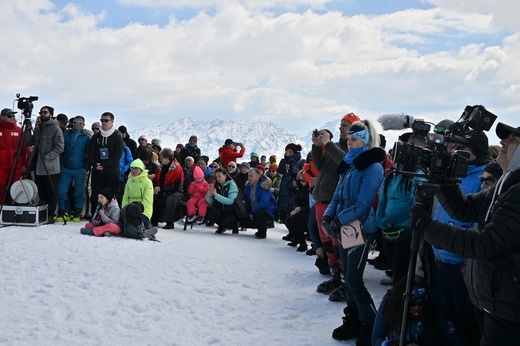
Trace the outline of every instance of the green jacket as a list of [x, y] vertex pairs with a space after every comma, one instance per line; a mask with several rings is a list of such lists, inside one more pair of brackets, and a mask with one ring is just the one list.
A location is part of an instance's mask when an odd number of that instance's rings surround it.
[[142, 203], [144, 207], [144, 211], [143, 214], [147, 216], [150, 220], [152, 215], [153, 209], [153, 185], [152, 181], [148, 177], [148, 170], [143, 170], [140, 175], [134, 177], [130, 176], [126, 184], [122, 202], [122, 208], [127, 205], [135, 201], [138, 201]]

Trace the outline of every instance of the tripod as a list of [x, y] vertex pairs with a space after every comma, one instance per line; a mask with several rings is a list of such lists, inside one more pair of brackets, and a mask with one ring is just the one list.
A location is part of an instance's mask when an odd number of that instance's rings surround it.
[[[405, 342], [410, 302], [411, 302], [411, 293], [414, 280], [417, 261], [417, 257], [420, 248], [421, 242], [424, 242], [423, 235], [416, 231], [412, 231], [411, 248], [407, 277], [405, 294], [404, 295], [404, 304], [402, 320], [400, 334], [399, 345], [403, 346]], [[417, 207], [420, 207], [431, 213], [432, 209], [432, 202], [433, 198], [441, 186], [438, 184], [421, 181], [413, 181], [413, 182], [416, 188], [415, 193], [414, 202]]]
[[[0, 215], [2, 212], [5, 204], [9, 197], [10, 192], [10, 188], [17, 169], [19, 159], [22, 152], [23, 142], [26, 141], [27, 135], [31, 135], [30, 134], [31, 129], [27, 127], [31, 124], [30, 116], [31, 117], [31, 109], [23, 110], [23, 111], [24, 119], [21, 130], [21, 134], [18, 141], [15, 154], [13, 163], [11, 168], [10, 173], [5, 185], [5, 189], [4, 193], [2, 197], [2, 202], [0, 206]], [[31, 198], [29, 198], [29, 194], [24, 184], [22, 184], [23, 191], [28, 198], [29, 202], [31, 202]]]

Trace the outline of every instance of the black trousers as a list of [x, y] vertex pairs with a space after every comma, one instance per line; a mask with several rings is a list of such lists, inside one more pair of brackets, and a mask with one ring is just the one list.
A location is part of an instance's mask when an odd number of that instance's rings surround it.
[[58, 184], [59, 174], [55, 174], [51, 175], [35, 175], [35, 182], [37, 186], [40, 200], [40, 204], [48, 204], [48, 213], [49, 217], [53, 217], [56, 215], [57, 203], [57, 196], [56, 192]]
[[299, 212], [291, 216], [289, 215], [285, 220], [285, 224], [296, 243], [301, 244], [306, 244], [305, 233], [308, 232], [308, 224], [309, 214], [304, 212]]
[[237, 230], [238, 228], [238, 219], [234, 211], [226, 212], [222, 207], [217, 205], [209, 208], [208, 209], [207, 217], [208, 215], [211, 221], [218, 225], [219, 228]]
[[266, 236], [267, 232], [268, 221], [273, 221], [273, 217], [270, 216], [264, 209], [260, 209], [255, 213], [253, 215], [253, 219], [247, 218], [241, 220], [241, 226], [247, 228], [258, 229], [258, 235], [262, 236]]

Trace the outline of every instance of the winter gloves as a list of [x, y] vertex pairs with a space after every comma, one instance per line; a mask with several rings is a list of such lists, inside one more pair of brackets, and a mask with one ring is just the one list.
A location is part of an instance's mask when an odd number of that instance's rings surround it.
[[336, 216], [333, 220], [331, 216], [324, 216], [322, 220], [322, 221], [321, 225], [324, 232], [329, 238], [333, 238], [337, 236], [341, 227], [341, 225], [338, 218]]

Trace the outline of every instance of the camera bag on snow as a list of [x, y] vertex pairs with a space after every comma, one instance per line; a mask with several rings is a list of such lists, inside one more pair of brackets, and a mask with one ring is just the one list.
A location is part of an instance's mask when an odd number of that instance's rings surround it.
[[157, 228], [145, 229], [142, 220], [142, 215], [144, 210], [144, 206], [139, 202], [134, 202], [129, 204], [122, 208], [120, 216], [120, 225], [122, 233], [125, 237], [136, 239], [142, 239], [147, 238], [155, 240], [155, 235], [157, 232]]

